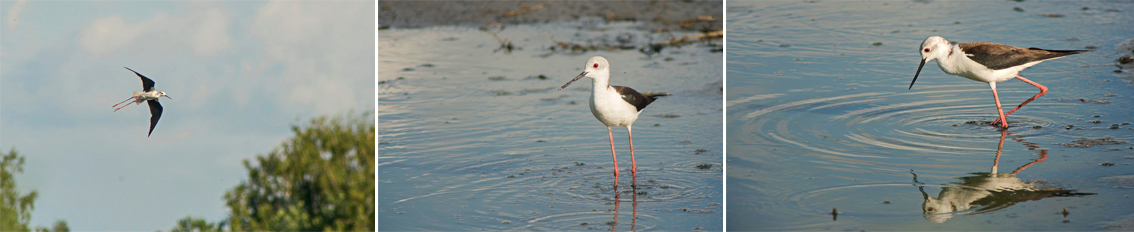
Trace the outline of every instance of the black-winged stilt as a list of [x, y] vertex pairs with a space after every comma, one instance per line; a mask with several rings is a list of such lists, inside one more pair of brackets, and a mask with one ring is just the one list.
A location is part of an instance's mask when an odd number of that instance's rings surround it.
[[[1037, 48], [1021, 48], [1001, 44], [982, 42], [963, 43], [954, 45], [942, 37], [934, 36], [925, 39], [920, 48], [920, 53], [923, 58], [909, 88], [911, 88], [925, 63], [930, 60], [937, 59], [938, 66], [946, 73], [990, 84], [996, 102], [999, 118], [989, 124], [994, 125], [999, 121], [1002, 128], [1007, 128], [1008, 124], [1005, 117], [1032, 101], [1045, 94], [1048, 89], [1044, 86], [1018, 75], [1018, 72], [1046, 60], [1054, 59], [1069, 55], [1090, 52], [1090, 50], [1049, 50]], [[1015, 78], [1039, 88], [1040, 92], [1006, 113], [1003, 112], [996, 89], [996, 83], [1008, 80]]]
[[632, 159], [632, 175], [636, 177], [636, 162], [634, 156], [631, 125], [637, 118], [642, 109], [662, 95], [648, 94], [642, 94], [629, 87], [621, 86], [613, 86], [609, 84], [610, 70], [608, 61], [600, 56], [594, 56], [589, 59], [585, 65], [586, 70], [558, 89], [560, 90], [583, 77], [592, 77], [592, 92], [589, 103], [592, 114], [607, 127], [614, 164], [615, 186], [617, 186], [617, 178], [619, 173], [613, 140], [612, 127], [617, 126], [627, 128]]
[[[123, 67], [133, 72], [141, 78], [144, 92], [133, 92], [133, 96], [124, 101], [117, 104], [111, 107], [116, 107], [115, 111], [115, 112], [129, 105], [128, 101], [133, 100], [135, 104], [139, 104], [144, 101], [148, 103], [151, 113], [149, 133], [146, 135], [149, 137], [159, 120], [162, 114], [163, 108], [158, 101], [159, 98], [163, 96], [172, 99], [171, 97], [167, 96], [165, 92], [161, 91], [156, 91], [154, 87], [155, 83], [154, 81], [135, 71], [127, 67]], [[117, 107], [117, 106], [126, 102], [122, 107]]]

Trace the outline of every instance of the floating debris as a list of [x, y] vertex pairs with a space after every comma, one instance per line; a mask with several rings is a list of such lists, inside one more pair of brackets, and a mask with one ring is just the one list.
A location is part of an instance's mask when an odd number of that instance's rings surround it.
[[534, 6], [530, 6], [526, 4], [524, 4], [524, 5], [521, 9], [508, 12], [505, 13], [501, 16], [506, 17], [510, 17], [525, 13], [532, 11], [541, 9], [543, 8], [545, 4], [539, 4]]
[[1121, 57], [1118, 59], [1116, 60], [1121, 64], [1127, 64], [1133, 62], [1134, 62], [1134, 56], [1124, 56], [1126, 57]]
[[1116, 140], [1112, 137], [1108, 136], [1107, 137], [1090, 139], [1086, 138], [1082, 138], [1077, 140], [1075, 140], [1070, 143], [1065, 143], [1059, 144], [1065, 147], [1086, 148], [1097, 145], [1103, 145], [1124, 144], [1128, 142], [1124, 141]]
[[[500, 45], [500, 47], [493, 51], [493, 53], [504, 50], [506, 54], [510, 54], [514, 50], [520, 50], [512, 44], [510, 40], [506, 39], [502, 39], [497, 35], [505, 29], [505, 27], [502, 23], [495, 22], [481, 28], [481, 30], [486, 32], [493, 36], [497, 40]], [[492, 31], [491, 28], [498, 28], [496, 31]]]
[[700, 164], [695, 167], [698, 169], [705, 170], [709, 170], [714, 165], [710, 164]]

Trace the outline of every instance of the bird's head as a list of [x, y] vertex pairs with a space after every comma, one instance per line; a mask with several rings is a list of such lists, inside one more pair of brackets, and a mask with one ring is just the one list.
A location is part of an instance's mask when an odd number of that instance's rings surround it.
[[952, 44], [947, 40], [939, 36], [932, 36], [923, 41], [919, 51], [925, 62], [935, 59], [944, 57], [948, 56], [949, 52], [952, 48]]
[[912, 89], [912, 86], [926, 62], [935, 59], [947, 57], [952, 47], [951, 43], [942, 37], [938, 36], [932, 36], [923, 41], [923, 42], [919, 49], [919, 52], [923, 58], [921, 61], [913, 79], [908, 89]]
[[173, 99], [167, 95], [164, 91], [161, 91], [158, 93], [160, 98], [162, 96], [169, 98], [170, 99]]
[[582, 77], [599, 78], [600, 76], [609, 78], [609, 73], [610, 71], [608, 61], [604, 58], [600, 56], [594, 56], [589, 59], [585, 65], [584, 71], [571, 80], [563, 86], [558, 89], [561, 90], [569, 85], [574, 82], [582, 78]]

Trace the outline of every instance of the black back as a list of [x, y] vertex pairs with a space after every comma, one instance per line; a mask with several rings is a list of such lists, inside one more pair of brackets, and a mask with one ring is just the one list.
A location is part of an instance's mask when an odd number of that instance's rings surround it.
[[140, 77], [143, 83], [143, 92], [147, 92], [153, 90], [155, 83], [155, 82], [141, 74], [127, 67], [123, 67], [133, 72], [138, 76]]
[[157, 100], [147, 100], [151, 112], [150, 127], [149, 132], [147, 136], [148, 137], [151, 135], [153, 130], [156, 126], [162, 114], [163, 108]]
[[974, 61], [987, 67], [994, 70], [999, 70], [1021, 65], [1032, 62], [1058, 58], [1069, 55], [1090, 52], [1090, 50], [1050, 50], [1032, 47], [1033, 48], [1022, 48], [999, 44], [983, 42], [976, 42], [972, 43], [963, 43], [958, 45], [967, 56]]
[[636, 107], [639, 112], [659, 97], [659, 95], [644, 95], [629, 87], [621, 86], [610, 86], [616, 90], [625, 101]]

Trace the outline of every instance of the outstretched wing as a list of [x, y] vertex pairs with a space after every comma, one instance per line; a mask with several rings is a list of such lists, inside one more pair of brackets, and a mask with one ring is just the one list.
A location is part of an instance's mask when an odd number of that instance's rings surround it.
[[153, 130], [156, 126], [162, 114], [163, 108], [157, 100], [148, 100], [147, 102], [149, 106], [151, 112], [150, 127], [147, 137], [151, 135]]
[[153, 90], [155, 83], [155, 82], [141, 74], [127, 67], [123, 67], [133, 72], [138, 76], [140, 77], [143, 83], [143, 91], [146, 92]]

